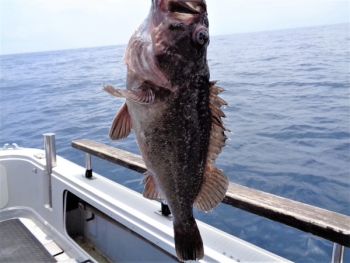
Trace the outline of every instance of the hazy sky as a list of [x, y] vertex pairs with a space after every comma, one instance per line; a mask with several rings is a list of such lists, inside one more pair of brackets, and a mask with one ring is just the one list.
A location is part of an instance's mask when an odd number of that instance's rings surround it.
[[[79, 48], [122, 44], [126, 43], [134, 31], [147, 15], [151, 4], [151, 0], [0, 0], [1, 34], [1, 54], [5, 54]], [[301, 27], [342, 23], [349, 23], [350, 5], [350, 0], [207, 0], [211, 35], [218, 35]]]

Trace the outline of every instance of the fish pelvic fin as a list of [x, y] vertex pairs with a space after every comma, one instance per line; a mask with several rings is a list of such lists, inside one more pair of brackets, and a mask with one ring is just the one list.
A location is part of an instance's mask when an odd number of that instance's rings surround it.
[[125, 138], [130, 134], [132, 127], [131, 117], [130, 117], [126, 103], [124, 102], [120, 109], [114, 118], [109, 132], [109, 136], [111, 140], [117, 140]]
[[142, 181], [145, 185], [143, 193], [142, 193], [144, 197], [153, 200], [161, 200], [165, 199], [163, 195], [158, 191], [156, 184], [152, 175], [148, 170], [145, 174], [146, 174], [145, 178]]
[[199, 260], [204, 257], [204, 253], [203, 242], [198, 228], [195, 219], [191, 216], [190, 220], [183, 223], [178, 222], [174, 222], [174, 232], [175, 248], [178, 259], [182, 261], [195, 260]]
[[113, 86], [109, 84], [107, 84], [103, 86], [103, 90], [114, 96], [121, 98], [126, 98], [138, 103], [143, 104], [149, 104], [153, 103], [155, 99], [155, 95], [153, 91], [151, 89], [135, 90], [131, 90], [117, 89]]
[[221, 111], [220, 107], [227, 104], [224, 100], [218, 97], [218, 94], [225, 90], [215, 85], [217, 81], [211, 81], [210, 85], [209, 106], [211, 115], [212, 125], [210, 133], [209, 145], [207, 154], [206, 165], [204, 173], [202, 186], [194, 202], [194, 206], [198, 209], [204, 211], [209, 211], [219, 204], [225, 196], [229, 183], [229, 179], [221, 170], [214, 166], [215, 161], [225, 144], [227, 137], [224, 132], [229, 130], [225, 127], [221, 118], [227, 116]]

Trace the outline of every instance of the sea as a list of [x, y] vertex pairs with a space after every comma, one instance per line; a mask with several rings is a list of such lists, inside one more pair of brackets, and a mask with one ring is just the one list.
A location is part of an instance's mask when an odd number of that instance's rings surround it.
[[[217, 85], [227, 89], [220, 96], [230, 104], [223, 109], [227, 117], [225, 124], [229, 130], [227, 145], [217, 160], [217, 166], [227, 174], [232, 182], [325, 209], [350, 216], [350, 85], [349, 76], [350, 54], [350, 23], [312, 27], [219, 36], [211, 37], [208, 53], [211, 80], [219, 80]], [[7, 55], [0, 56], [1, 67], [0, 90], [0, 147], [6, 143], [16, 143], [22, 147], [43, 148], [43, 133], [52, 132], [56, 134], [57, 154], [84, 167], [85, 154], [71, 147], [71, 140], [87, 138], [135, 153], [139, 153], [133, 132], [128, 138], [118, 141], [112, 141], [107, 137], [111, 122], [123, 101], [102, 91], [102, 85], [108, 83], [125, 89], [126, 68], [122, 60], [125, 45]], [[235, 236], [295, 262], [330, 262], [333, 243], [312, 235], [220, 203], [218, 207], [207, 213], [195, 210], [194, 214], [196, 218]], [[91, 166], [95, 172], [141, 193], [144, 187], [140, 183], [143, 175], [93, 157]], [[350, 252], [346, 247], [344, 262], [350, 262]]]

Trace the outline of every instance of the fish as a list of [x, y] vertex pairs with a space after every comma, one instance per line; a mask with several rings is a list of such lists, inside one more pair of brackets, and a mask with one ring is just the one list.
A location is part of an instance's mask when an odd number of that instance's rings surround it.
[[123, 59], [127, 67], [126, 89], [117, 88], [110, 84], [104, 84], [103, 89], [113, 96], [126, 99], [114, 118], [109, 133], [110, 140], [119, 140], [127, 137], [133, 129], [136, 141], [147, 169], [145, 174], [143, 196], [152, 200], [166, 200], [172, 215], [176, 256], [182, 261], [203, 259], [204, 255], [203, 242], [196, 222], [193, 216], [193, 206], [202, 211], [210, 211], [222, 201], [228, 188], [229, 178], [214, 163], [225, 144], [227, 137], [224, 132], [228, 130], [221, 119], [226, 117], [220, 107], [228, 104], [217, 95], [225, 89], [216, 86], [217, 81], [210, 81], [210, 74], [207, 58], [207, 48], [210, 42], [207, 6], [205, 0], [153, 0], [148, 16], [131, 37], [126, 48]]

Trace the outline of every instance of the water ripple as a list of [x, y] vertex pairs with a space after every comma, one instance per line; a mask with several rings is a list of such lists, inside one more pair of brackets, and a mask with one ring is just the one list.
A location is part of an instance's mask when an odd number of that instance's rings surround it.
[[[309, 28], [212, 37], [208, 52], [208, 58], [212, 79], [219, 79], [218, 85], [228, 89], [219, 95], [230, 104], [224, 110], [227, 117], [225, 124], [234, 133], [227, 133], [230, 139], [216, 163], [234, 182], [340, 213], [350, 215], [350, 167], [349, 70], [349, 24]], [[139, 154], [133, 132], [127, 139], [112, 143], [108, 137], [110, 123], [123, 101], [109, 95], [100, 89], [105, 82], [121, 88], [125, 87], [126, 68], [122, 61], [125, 46], [117, 46], [1, 56], [0, 97], [0, 144], [16, 142], [21, 146], [43, 148], [42, 133], [56, 132], [58, 154], [84, 166], [84, 154], [70, 147], [70, 140], [88, 138]], [[297, 262], [329, 262], [333, 244], [324, 240], [225, 205], [220, 205], [208, 213], [194, 212], [196, 217], [212, 225], [275, 253]], [[138, 184], [143, 176], [94, 157], [92, 161], [94, 170], [141, 193], [143, 185]], [[350, 261], [348, 250], [344, 262]]]

